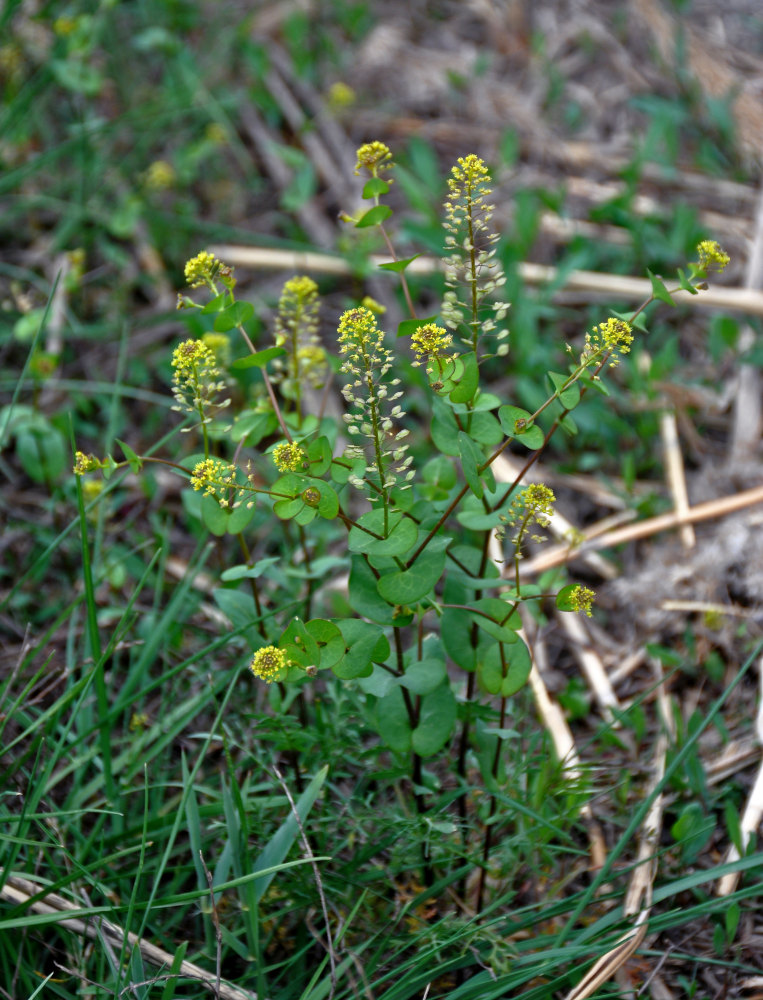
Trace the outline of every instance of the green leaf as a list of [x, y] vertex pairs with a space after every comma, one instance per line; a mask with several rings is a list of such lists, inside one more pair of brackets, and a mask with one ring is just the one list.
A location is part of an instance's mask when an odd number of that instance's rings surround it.
[[223, 292], [212, 298], [200, 310], [201, 315], [208, 315], [219, 312], [225, 308], [230, 301], [230, 297], [228, 292]]
[[[473, 671], [476, 666], [476, 645], [472, 645], [472, 618], [466, 610], [447, 606], [451, 604], [466, 604], [468, 597], [467, 591], [459, 582], [455, 582], [449, 573], [443, 591], [443, 602], [446, 606], [443, 611], [441, 621], [441, 641], [446, 653], [458, 666], [467, 671]], [[475, 558], [470, 559], [465, 546], [457, 546], [457, 558], [470, 569], [478, 566], [481, 559], [481, 552], [476, 549], [471, 550]]]
[[413, 605], [429, 593], [442, 576], [445, 562], [445, 548], [435, 549], [433, 541], [417, 559], [410, 569], [392, 573], [382, 576], [377, 583], [377, 589], [380, 595], [391, 604], [400, 605]]
[[459, 452], [461, 457], [461, 463], [464, 476], [473, 494], [478, 498], [482, 498], [484, 491], [484, 487], [479, 475], [479, 467], [484, 461], [484, 455], [468, 435], [463, 432], [459, 432], [458, 439]]
[[458, 439], [459, 428], [452, 412], [447, 405], [435, 396], [432, 405], [432, 419], [430, 429], [431, 436], [436, 449], [443, 455], [458, 456]]
[[357, 555], [351, 558], [351, 568], [348, 586], [348, 598], [350, 606], [358, 615], [384, 625], [390, 625], [394, 623], [407, 624], [411, 619], [412, 615], [402, 619], [396, 619], [394, 603], [389, 603], [380, 596], [377, 587], [377, 578], [363, 556]]
[[558, 398], [565, 409], [572, 410], [578, 403], [580, 399], [580, 388], [578, 383], [574, 382], [565, 388], [565, 384], [568, 380], [569, 376], [549, 371], [547, 374]]
[[[484, 658], [480, 663], [478, 671], [480, 682], [488, 693], [505, 697], [510, 697], [524, 686], [528, 679], [532, 665], [529, 650], [523, 641], [518, 638], [515, 642], [508, 646], [502, 643], [494, 644], [487, 648]], [[504, 662], [500, 659], [503, 652]]]
[[257, 615], [251, 593], [240, 590], [217, 588], [213, 592], [213, 598], [216, 604], [231, 623], [234, 629], [245, 629], [242, 634], [253, 649], [258, 649], [263, 645], [263, 641], [256, 628]]
[[526, 424], [531, 417], [529, 412], [518, 407], [507, 405], [501, 407], [497, 413], [502, 427], [507, 436], [515, 439], [523, 444], [530, 450], [536, 450], [542, 447], [545, 439], [544, 435], [541, 429], [533, 423]]
[[123, 452], [132, 472], [137, 474], [141, 471], [143, 464], [142, 459], [124, 442], [117, 438], [116, 440]]
[[394, 751], [402, 753], [408, 752], [411, 747], [411, 725], [403, 695], [400, 688], [396, 686], [388, 694], [377, 701], [375, 708], [376, 728], [385, 744]]
[[741, 908], [737, 902], [733, 902], [726, 911], [724, 918], [727, 942], [732, 943], [735, 938], [741, 914]]
[[399, 323], [397, 330], [397, 338], [404, 337], [410, 338], [418, 329], [435, 321], [437, 317], [433, 316], [425, 318], [404, 320]]
[[41, 415], [41, 422], [37, 425], [30, 424], [22, 427], [16, 433], [16, 453], [27, 475], [38, 483], [51, 483], [59, 479], [69, 468], [69, 452], [62, 434]]
[[214, 330], [217, 332], [226, 332], [230, 330], [244, 325], [252, 320], [254, 316], [254, 308], [252, 304], [248, 302], [235, 302], [219, 312], [214, 321]]
[[247, 578], [257, 579], [272, 566], [282, 561], [280, 557], [268, 557], [258, 561], [251, 568], [245, 564], [240, 564], [229, 568], [221, 573], [220, 579], [225, 582], [231, 582], [242, 579]]
[[303, 621], [298, 618], [294, 618], [281, 635], [277, 644], [288, 656], [290, 660], [302, 667], [317, 666], [320, 660], [320, 654], [318, 645], [308, 631]]
[[475, 496], [468, 494], [462, 502], [461, 509], [456, 516], [457, 521], [469, 530], [482, 531], [490, 530], [500, 524], [500, 510], [493, 510], [486, 513], [483, 503]]
[[423, 482], [431, 489], [422, 491], [428, 499], [444, 499], [452, 488], [456, 485], [457, 479], [456, 471], [452, 462], [444, 455], [438, 455], [427, 462], [422, 471]]
[[389, 183], [380, 177], [371, 177], [364, 185], [362, 192], [362, 198], [366, 200], [388, 193], [390, 189]]
[[444, 684], [434, 691], [422, 697], [419, 713], [419, 721], [412, 734], [411, 741], [412, 749], [421, 757], [432, 756], [442, 749], [450, 739], [456, 722], [457, 708], [455, 699], [449, 684]]
[[231, 365], [231, 370], [245, 370], [253, 367], [264, 368], [268, 362], [277, 357], [285, 355], [287, 352], [281, 347], [277, 347], [273, 346], [236, 360]]
[[469, 606], [474, 610], [473, 619], [479, 627], [493, 638], [501, 642], [512, 643], [517, 641], [516, 631], [521, 627], [521, 618], [518, 611], [509, 603], [499, 598], [483, 598], [474, 602]]
[[402, 273], [412, 262], [418, 258], [422, 254], [416, 254], [409, 258], [381, 264], [379, 265], [379, 269], [396, 273]]
[[675, 302], [668, 291], [662, 279], [657, 276], [647, 269], [647, 273], [651, 283], [652, 291], [654, 298], [664, 302], [669, 305], [675, 306]]
[[464, 373], [455, 389], [450, 392], [450, 400], [454, 403], [466, 403], [472, 400], [477, 390], [479, 381], [479, 370], [476, 357], [474, 352], [469, 352], [460, 356], [459, 360], [464, 364]]
[[[297, 818], [284, 801], [284, 818], [277, 830], [251, 867], [252, 872], [264, 871], [278, 866], [283, 862], [292, 846], [300, 835], [300, 829], [304, 829], [308, 813], [319, 796], [328, 773], [328, 766], [324, 766], [311, 781], [296, 803]], [[277, 872], [269, 874], [255, 881], [255, 894], [257, 902], [262, 900]]]
[[89, 98], [94, 98], [98, 96], [102, 88], [104, 80], [103, 76], [95, 66], [72, 54], [68, 59], [53, 59], [48, 62], [48, 67], [60, 85], [66, 89]]
[[386, 205], [377, 205], [370, 209], [361, 216], [355, 224], [355, 228], [368, 228], [380, 224], [393, 214], [392, 209]]
[[401, 556], [415, 544], [418, 536], [418, 529], [416, 523], [408, 517], [399, 512], [388, 513], [388, 534], [384, 538], [384, 510], [378, 509], [363, 514], [351, 529], [348, 540], [348, 548], [353, 552], [392, 557]]
[[227, 532], [228, 524], [228, 511], [220, 507], [216, 499], [211, 496], [203, 496], [201, 502], [201, 517], [203, 523], [212, 534], [218, 537], [222, 537]]
[[568, 612], [578, 611], [577, 605], [571, 599], [572, 592], [578, 589], [580, 584], [572, 583], [563, 587], [557, 594], [555, 600], [556, 608], [561, 611]]
[[298, 498], [284, 499], [277, 500], [274, 504], [273, 509], [277, 517], [282, 520], [290, 520], [298, 515], [305, 505], [299, 496]]
[[699, 854], [716, 828], [713, 819], [705, 815], [701, 805], [697, 802], [689, 802], [682, 810], [678, 818], [671, 828], [671, 834], [677, 842], [681, 843], [683, 861], [690, 864]]
[[481, 445], [490, 446], [496, 445], [501, 442], [503, 435], [499, 422], [493, 414], [489, 412], [481, 412], [477, 411], [470, 414], [469, 435]]
[[390, 654], [389, 644], [382, 630], [379, 626], [356, 619], [339, 619], [336, 623], [340, 629], [347, 648], [345, 656], [332, 667], [334, 674], [341, 679], [351, 679], [357, 677], [370, 676], [373, 671], [372, 661], [384, 662]]
[[307, 449], [307, 455], [310, 466], [310, 473], [312, 477], [322, 477], [330, 467], [333, 455], [332, 449], [329, 441], [326, 436], [321, 436], [311, 442]]
[[227, 534], [236, 535], [241, 533], [252, 520], [256, 512], [254, 502], [252, 502], [252, 507], [248, 506], [249, 502], [253, 501], [253, 495], [251, 500], [245, 500], [238, 506], [227, 510], [228, 521], [226, 529]]
[[677, 269], [680, 287], [684, 290], [693, 295], [698, 295], [698, 289], [694, 286], [681, 268]]
[[306, 629], [318, 646], [320, 651], [320, 662], [316, 665], [323, 669], [331, 669], [338, 664], [345, 653], [345, 640], [339, 628], [334, 622], [323, 619], [314, 619], [306, 622]]
[[420, 695], [428, 694], [436, 689], [447, 680], [447, 672], [445, 662], [434, 658], [427, 658], [412, 663], [406, 667], [404, 676], [400, 679], [399, 683], [415, 694]]

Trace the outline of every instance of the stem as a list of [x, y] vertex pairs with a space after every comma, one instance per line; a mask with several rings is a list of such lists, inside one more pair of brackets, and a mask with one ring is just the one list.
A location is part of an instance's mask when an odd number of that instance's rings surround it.
[[[413, 750], [411, 756], [411, 781], [413, 788], [413, 796], [418, 815], [423, 818], [428, 810], [422, 794], [418, 790], [422, 784], [422, 758]], [[407, 688], [400, 686], [407, 713], [411, 730], [415, 729], [418, 722], [421, 697], [417, 697], [415, 706]], [[421, 845], [422, 857], [422, 872], [425, 885], [430, 887], [434, 882], [434, 873], [427, 848], [428, 838], [424, 838]], [[404, 676], [404, 667], [401, 631], [399, 627], [394, 627], [393, 631], [397, 665], [398, 676]]]
[[[495, 824], [490, 822], [495, 815], [497, 804], [497, 799], [494, 792], [491, 796], [490, 806], [483, 847], [483, 864], [480, 871], [476, 907], [476, 914], [480, 914], [482, 909], [487, 868], [493, 837], [493, 831]], [[500, 738], [496, 736], [496, 747], [491, 770], [491, 775], [495, 784], [497, 779], [500, 756], [501, 742]], [[501, 697], [500, 728], [504, 728], [505, 723], [507, 698]], [[506, 669], [506, 665], [503, 654], [503, 647], [501, 643], [501, 652], [504, 677]]]
[[[250, 581], [253, 598], [258, 618], [258, 629], [262, 637], [267, 641], [267, 634], [264, 623], [262, 609], [257, 582], [256, 578], [250, 577]], [[245, 539], [243, 533], [238, 533], [237, 537], [248, 568], [253, 565], [251, 554]]]
[[[408, 309], [412, 318], [416, 319], [416, 313], [405, 274], [401, 270], [400, 275], [401, 285]], [[379, 223], [379, 227], [390, 255], [396, 262], [398, 258], [392, 243], [383, 223]], [[375, 202], [378, 204], [378, 197]]]
[[388, 491], [385, 485], [384, 457], [381, 442], [379, 422], [379, 411], [375, 385], [371, 372], [371, 358], [364, 352], [364, 360], [367, 372], [366, 379], [369, 395], [369, 405], [372, 425], [375, 460], [380, 482], [380, 492], [383, 504], [384, 518], [384, 537], [388, 535], [389, 499]]

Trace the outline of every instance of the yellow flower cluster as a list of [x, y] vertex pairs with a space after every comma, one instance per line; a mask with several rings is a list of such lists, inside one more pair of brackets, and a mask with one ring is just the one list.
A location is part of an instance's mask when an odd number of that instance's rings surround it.
[[494, 206], [486, 201], [492, 192], [489, 172], [483, 160], [473, 153], [458, 159], [448, 178], [448, 197], [444, 203], [446, 239], [445, 278], [446, 290], [440, 311], [447, 328], [460, 331], [459, 336], [470, 349], [477, 351], [480, 338], [489, 335], [495, 337], [495, 355], [502, 356], [508, 352], [508, 330], [497, 328], [507, 315], [509, 303], [497, 300], [487, 305], [484, 300], [494, 297], [507, 281], [495, 252], [499, 235], [492, 230], [491, 222]]
[[595, 596], [595, 592], [589, 588], [579, 585], [569, 593], [569, 599], [572, 610], [585, 613], [588, 617], [592, 617], [592, 607]]
[[356, 154], [357, 158], [355, 173], [359, 174], [364, 168], [373, 176], [378, 176], [380, 172], [390, 169], [394, 166], [391, 151], [387, 145], [379, 141], [373, 141], [359, 147]]
[[[543, 484], [532, 484], [517, 493], [505, 515], [501, 515], [501, 521], [518, 527], [511, 541], [518, 547], [522, 542], [524, 536], [533, 523], [545, 528], [550, 522], [556, 497], [552, 490]], [[530, 537], [537, 542], [545, 541], [545, 535], [534, 534]]]
[[382, 374], [390, 367], [389, 353], [383, 346], [384, 333], [379, 329], [374, 312], [361, 306], [346, 311], [342, 314], [338, 328], [340, 353], [347, 356], [341, 370], [357, 375], [362, 374], [358, 364], [362, 357], [366, 369], [373, 366], [381, 361], [384, 367]]
[[209, 332], [203, 333], [202, 342], [213, 353], [215, 361], [224, 367], [229, 366], [231, 359], [231, 341], [229, 336], [223, 333]]
[[349, 107], [356, 102], [356, 95], [354, 90], [348, 85], [342, 81], [338, 81], [331, 85], [328, 94], [328, 103], [331, 108], [338, 110]]
[[301, 446], [293, 442], [289, 443], [284, 442], [275, 447], [272, 454], [273, 462], [280, 473], [293, 472], [300, 470], [307, 457]]
[[189, 339], [177, 346], [173, 353], [171, 363], [174, 370], [172, 390], [177, 404], [173, 409], [179, 412], [190, 412], [198, 415], [203, 425], [211, 421], [210, 410], [221, 409], [230, 404], [229, 398], [219, 403], [214, 399], [225, 387], [225, 382], [218, 380], [220, 371], [216, 363], [215, 353], [201, 340]]
[[442, 327], [430, 323], [418, 328], [413, 334], [411, 338], [412, 349], [416, 355], [418, 364], [425, 357], [440, 357], [445, 354], [452, 343], [452, 336]]
[[697, 245], [698, 264], [703, 270], [716, 269], [720, 273], [730, 261], [730, 257], [720, 246], [717, 241], [703, 240]]
[[320, 303], [317, 283], [307, 276], [296, 276], [285, 282], [279, 301], [275, 327], [275, 345], [286, 349], [289, 359], [275, 359], [272, 381], [281, 384], [283, 394], [297, 401], [297, 408], [301, 412], [302, 389], [305, 381], [315, 389], [324, 386], [328, 365], [325, 351], [319, 343], [317, 334]]
[[610, 355], [609, 365], [613, 367], [619, 363], [620, 355], [624, 355], [629, 352], [634, 339], [631, 325], [623, 320], [611, 317], [607, 321], [594, 327], [592, 333], [586, 333], [585, 344], [581, 357], [581, 363], [597, 363], [605, 353]]
[[163, 190], [169, 188], [175, 183], [176, 177], [174, 167], [166, 160], [158, 160], [151, 163], [145, 173], [144, 177], [146, 186], [152, 190]]
[[87, 472], [94, 471], [102, 467], [101, 462], [92, 454], [86, 454], [80, 451], [75, 451], [75, 463], [73, 469], [73, 473], [79, 476], [84, 476]]
[[447, 181], [449, 193], [452, 198], [458, 198], [465, 194], [473, 193], [478, 187], [483, 197], [491, 193], [491, 189], [487, 185], [490, 180], [490, 173], [483, 160], [475, 154], [470, 154], [465, 157], [459, 157], [456, 164], [451, 168], [451, 174]]
[[270, 645], [260, 649], [255, 653], [251, 662], [250, 668], [255, 676], [268, 683], [278, 679], [288, 665], [288, 661], [285, 653], [276, 647]]
[[201, 340], [189, 339], [178, 345], [173, 352], [171, 363], [176, 375], [194, 370], [198, 372], [205, 370], [208, 375], [211, 369], [215, 367], [215, 359], [212, 350]]
[[221, 263], [212, 252], [203, 251], [187, 261], [184, 271], [186, 280], [190, 287], [195, 288], [211, 283], [219, 272]]
[[235, 486], [235, 479], [236, 467], [220, 459], [208, 458], [196, 464], [191, 475], [190, 482], [194, 491], [203, 491], [204, 496], [214, 496], [223, 507], [230, 505], [226, 495], [229, 489]]
[[318, 291], [318, 287], [315, 281], [307, 276], [295, 276], [285, 282], [279, 302], [279, 309], [286, 305], [297, 303], [304, 305], [313, 300], [316, 296]]

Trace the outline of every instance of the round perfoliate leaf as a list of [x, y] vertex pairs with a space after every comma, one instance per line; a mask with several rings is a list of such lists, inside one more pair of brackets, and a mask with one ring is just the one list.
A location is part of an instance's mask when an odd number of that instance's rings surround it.
[[507, 436], [514, 438], [531, 450], [537, 450], [543, 446], [545, 438], [542, 430], [530, 420], [532, 415], [526, 410], [508, 404], [501, 407], [497, 413], [502, 427]]

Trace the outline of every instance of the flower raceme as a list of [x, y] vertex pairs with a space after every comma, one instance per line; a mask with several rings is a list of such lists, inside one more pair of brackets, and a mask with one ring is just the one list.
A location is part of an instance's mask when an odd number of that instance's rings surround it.
[[[373, 443], [373, 459], [366, 467], [366, 473], [372, 477], [372, 498], [386, 500], [390, 489], [397, 483], [400, 476], [404, 474], [405, 482], [400, 488], [404, 488], [415, 473], [407, 470], [412, 461], [412, 456], [406, 456], [407, 446], [400, 443], [407, 434], [408, 430], [393, 432], [393, 422], [403, 417], [402, 408], [396, 402], [402, 395], [401, 391], [388, 393], [399, 384], [399, 379], [385, 380], [392, 365], [392, 353], [384, 346], [384, 335], [378, 326], [375, 314], [367, 308], [360, 307], [346, 311], [341, 317], [338, 329], [340, 352], [344, 359], [341, 366], [341, 372], [350, 377], [341, 392], [354, 411], [343, 415], [350, 435], [364, 436]], [[363, 480], [352, 476], [349, 481], [357, 488], [365, 488]], [[350, 448], [351, 457], [355, 456], [359, 450]]]
[[[211, 419], [210, 410], [221, 409], [229, 405], [229, 399], [217, 403], [215, 398], [225, 387], [213, 350], [201, 340], [188, 339], [174, 349], [171, 362], [173, 370], [173, 394], [177, 404], [173, 409], [179, 412], [187, 412], [198, 416], [201, 424], [208, 424]], [[184, 428], [187, 432], [191, 428]]]

